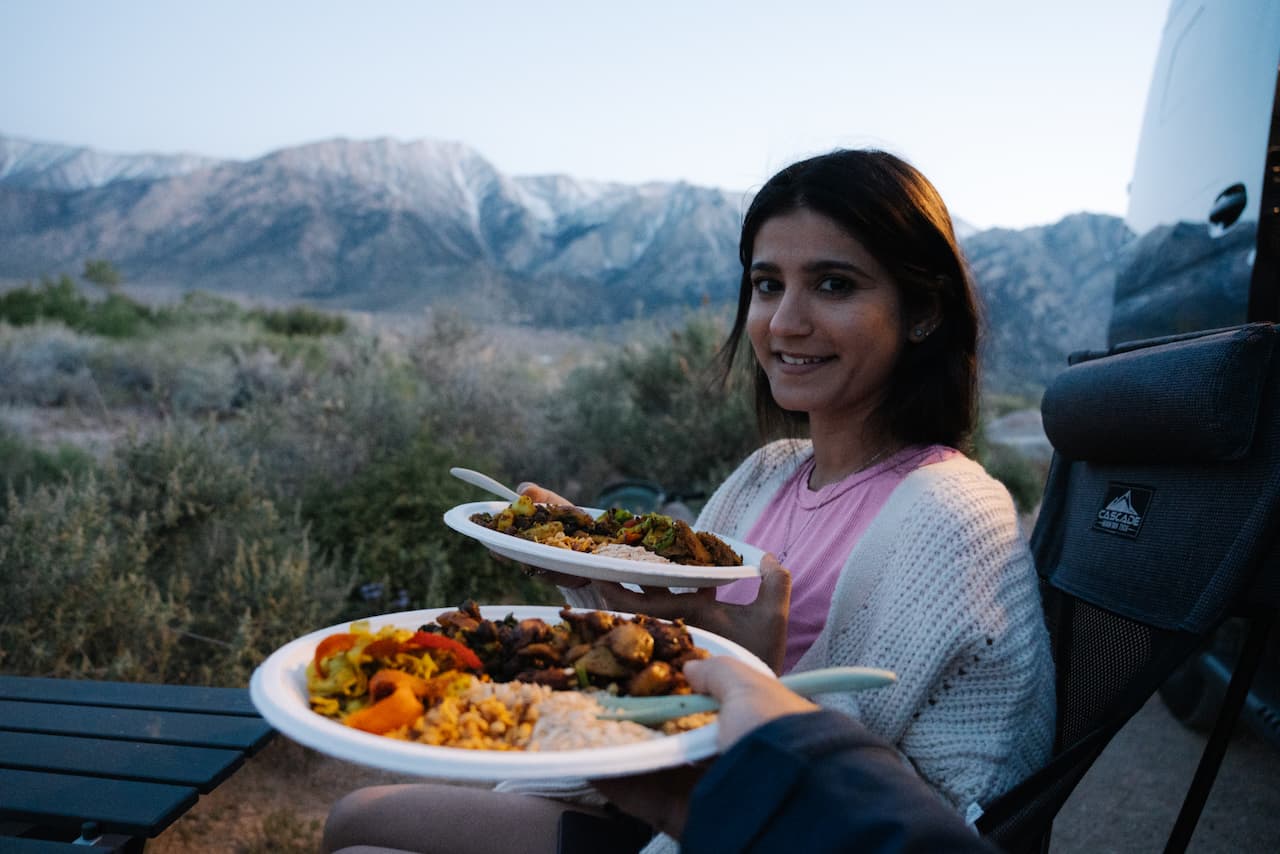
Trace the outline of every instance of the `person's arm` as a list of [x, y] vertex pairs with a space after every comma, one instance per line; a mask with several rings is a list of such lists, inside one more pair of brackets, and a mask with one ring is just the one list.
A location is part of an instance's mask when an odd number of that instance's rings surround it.
[[845, 715], [827, 710], [779, 718], [754, 730], [714, 764], [693, 790], [681, 843], [684, 854], [707, 852], [982, 852], [992, 854], [996, 849], [980, 837], [901, 761], [895, 750]]
[[916, 775], [902, 763], [896, 751], [850, 717], [816, 707], [764, 674], [728, 658], [717, 658], [685, 665], [692, 687], [721, 699], [719, 744], [727, 750], [694, 787], [681, 837], [681, 850], [689, 853], [738, 851], [797, 851], [994, 852], [994, 848], [979, 837]]

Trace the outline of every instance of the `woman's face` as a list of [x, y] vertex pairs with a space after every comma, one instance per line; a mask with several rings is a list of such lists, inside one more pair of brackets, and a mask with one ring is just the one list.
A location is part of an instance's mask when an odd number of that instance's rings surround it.
[[905, 343], [899, 288], [884, 269], [860, 243], [834, 221], [818, 213], [803, 208], [766, 219], [755, 237], [750, 273], [752, 289], [746, 328], [757, 360], [767, 375], [774, 401], [785, 410], [806, 412], [814, 426], [826, 419], [842, 418], [847, 425], [864, 424], [883, 396], [891, 372]]

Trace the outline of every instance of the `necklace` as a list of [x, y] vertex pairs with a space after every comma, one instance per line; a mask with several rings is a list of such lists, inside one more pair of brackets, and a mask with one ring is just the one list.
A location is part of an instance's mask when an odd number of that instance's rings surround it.
[[[796, 497], [788, 517], [783, 539], [783, 545], [776, 555], [777, 560], [781, 563], [785, 561], [792, 547], [803, 538], [804, 534], [817, 516], [817, 510], [827, 502], [807, 512], [807, 518], [795, 535], [795, 540], [792, 539], [792, 530], [796, 515], [800, 508], [801, 487], [812, 473], [813, 469], [807, 466], [808, 474], [802, 469], [797, 475], [795, 483]], [[846, 478], [869, 469], [887, 455], [894, 445], [890, 444], [885, 446], [878, 452], [852, 472]]]

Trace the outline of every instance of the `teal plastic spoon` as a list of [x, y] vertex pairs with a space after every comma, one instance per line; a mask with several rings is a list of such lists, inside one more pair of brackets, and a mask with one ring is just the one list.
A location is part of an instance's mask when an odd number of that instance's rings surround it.
[[[617, 696], [602, 696], [598, 698], [605, 711], [597, 715], [598, 719], [636, 722], [649, 725], [690, 714], [717, 710], [720, 704], [711, 696], [700, 694], [684, 694], [647, 697]], [[828, 693], [869, 690], [896, 683], [896, 674], [888, 670], [863, 667], [832, 667], [785, 675], [779, 681], [800, 695], [807, 697]]]

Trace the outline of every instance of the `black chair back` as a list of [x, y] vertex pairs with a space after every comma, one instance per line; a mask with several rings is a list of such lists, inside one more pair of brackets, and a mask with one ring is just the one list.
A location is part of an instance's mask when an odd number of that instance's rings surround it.
[[[1263, 323], [1124, 344], [1103, 352], [1079, 354], [1047, 390], [1042, 403], [1045, 430], [1055, 450], [1032, 542], [1055, 659], [1058, 715], [1054, 755], [1049, 764], [988, 807], [977, 828], [1009, 851], [1046, 849], [1053, 818], [1107, 743], [1181, 663], [1197, 652], [1227, 617], [1244, 617], [1254, 625], [1253, 642], [1259, 649], [1280, 603], [1280, 573], [1275, 552], [1280, 504], [1280, 375], [1277, 365], [1277, 327]], [[1197, 781], [1199, 806], [1189, 797], [1169, 847], [1185, 847], [1220, 758], [1201, 765], [1209, 779]], [[1226, 734], [1239, 710], [1224, 704]], [[1246, 689], [1252, 670], [1240, 678]]]

